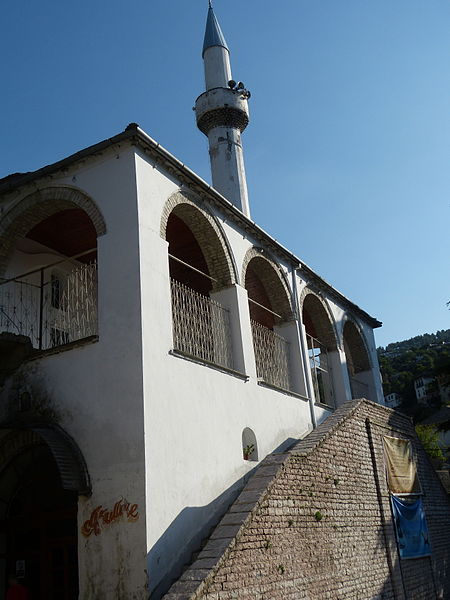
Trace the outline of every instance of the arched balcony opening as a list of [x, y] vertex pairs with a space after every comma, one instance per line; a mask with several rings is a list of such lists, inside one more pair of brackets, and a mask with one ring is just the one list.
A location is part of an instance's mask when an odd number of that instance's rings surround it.
[[208, 218], [192, 204], [179, 204], [173, 209], [168, 218], [165, 233], [168, 246], [172, 301], [173, 333], [174, 350], [184, 354], [218, 366], [234, 369], [229, 311], [214, 299], [214, 295], [221, 289], [231, 284], [232, 278], [229, 267], [230, 262], [224, 245]]
[[351, 388], [352, 398], [362, 398], [373, 399], [372, 386], [373, 380], [371, 366], [369, 357], [364, 340], [356, 325], [352, 321], [346, 320], [343, 331], [344, 349], [346, 358], [347, 368]]
[[290, 349], [290, 343], [284, 334], [284, 328], [292, 319], [292, 312], [287, 289], [280, 275], [271, 263], [265, 258], [256, 256], [249, 261], [245, 274], [245, 286], [248, 294], [251, 323], [257, 375], [263, 382], [282, 389], [289, 390], [293, 388]]
[[209, 295], [213, 288], [213, 280], [210, 274], [207, 263], [199, 243], [186, 223], [179, 217], [173, 213], [169, 217], [167, 225], [166, 238], [169, 244], [169, 264], [170, 278], [190, 288], [200, 294]]
[[331, 321], [322, 303], [316, 295], [312, 294], [307, 294], [303, 303], [302, 318], [306, 336], [310, 367], [311, 375], [316, 403], [317, 402], [333, 409], [335, 405], [332, 376], [330, 362], [330, 354], [337, 351], [336, 339]]
[[[0, 331], [28, 337], [35, 349], [44, 350], [68, 344], [97, 334], [97, 229], [88, 213], [73, 202], [65, 201], [63, 188], [62, 198], [30, 205], [12, 221], [12, 225], [3, 233], [8, 253], [2, 259], [6, 266], [0, 285]], [[86, 197], [79, 193], [85, 202]], [[72, 197], [75, 191], [70, 190]]]

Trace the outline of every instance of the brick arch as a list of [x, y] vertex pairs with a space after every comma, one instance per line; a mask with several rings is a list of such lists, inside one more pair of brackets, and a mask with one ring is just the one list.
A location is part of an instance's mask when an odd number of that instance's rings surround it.
[[55, 186], [36, 191], [22, 199], [3, 216], [0, 225], [0, 238], [3, 242], [0, 251], [0, 275], [5, 272], [12, 249], [16, 241], [25, 235], [36, 225], [45, 219], [63, 210], [75, 208], [82, 209], [92, 221], [98, 237], [106, 233], [106, 226], [103, 216], [95, 203], [87, 194], [75, 188], [59, 186]]
[[175, 192], [167, 201], [163, 209], [160, 226], [160, 236], [166, 240], [167, 223], [172, 213], [184, 221], [189, 228], [199, 244], [207, 264], [210, 275], [218, 280], [212, 284], [214, 290], [233, 284], [237, 280], [235, 267], [233, 262], [231, 250], [225, 235], [215, 217], [208, 212], [184, 192]]
[[344, 319], [342, 334], [347, 363], [350, 371], [355, 374], [366, 371], [371, 370], [371, 363], [366, 340], [364, 335], [360, 327], [353, 319], [346, 315]]
[[302, 292], [300, 298], [300, 307], [303, 321], [303, 313], [306, 309], [312, 321], [317, 334], [317, 338], [326, 346], [328, 351], [333, 351], [338, 349], [338, 338], [334, 319], [328, 306], [322, 298], [309, 288], [307, 286]]
[[19, 429], [15, 429], [13, 424], [8, 428], [0, 428], [0, 477], [13, 459], [29, 448], [39, 445], [45, 445], [50, 451], [59, 472], [61, 484], [63, 489], [75, 491], [80, 494], [89, 495], [91, 491], [91, 484], [86, 462], [76, 442], [60, 426], [53, 424], [37, 423], [21, 421]]
[[284, 321], [292, 320], [293, 314], [290, 289], [283, 272], [280, 266], [270, 258], [264, 255], [261, 251], [254, 247], [246, 251], [243, 262], [241, 279], [244, 285], [246, 281], [246, 274], [250, 263], [265, 289], [273, 311], [279, 314]]

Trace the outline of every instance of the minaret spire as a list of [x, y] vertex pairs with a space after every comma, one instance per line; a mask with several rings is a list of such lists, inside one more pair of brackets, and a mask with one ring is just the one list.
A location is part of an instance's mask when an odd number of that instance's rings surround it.
[[232, 79], [230, 60], [230, 52], [212, 6], [211, 0], [208, 0], [209, 4], [202, 55], [204, 62], [205, 81], [206, 91], [197, 98], [196, 107], [197, 127], [208, 137], [213, 186], [224, 196], [239, 208], [246, 216], [250, 217], [241, 135], [249, 121], [248, 104], [249, 93], [241, 82], [237, 84]]

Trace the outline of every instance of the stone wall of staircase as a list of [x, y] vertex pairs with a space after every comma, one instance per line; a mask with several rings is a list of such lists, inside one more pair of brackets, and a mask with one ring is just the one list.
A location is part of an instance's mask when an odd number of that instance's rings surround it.
[[[166, 600], [255, 600], [259, 598], [274, 600], [355, 600], [426, 600], [450, 598], [450, 501], [417, 438], [410, 420], [399, 413], [364, 400], [344, 404], [325, 422], [287, 453], [267, 457], [218, 526], [197, 559], [165, 596]], [[382, 443], [383, 434], [412, 439], [422, 489], [433, 553], [431, 557], [399, 561], [386, 482]]]

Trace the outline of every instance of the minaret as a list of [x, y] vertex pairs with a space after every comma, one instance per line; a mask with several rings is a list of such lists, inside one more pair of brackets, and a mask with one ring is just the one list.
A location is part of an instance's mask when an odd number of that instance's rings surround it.
[[202, 55], [204, 64], [206, 91], [197, 98], [195, 108], [198, 128], [208, 137], [213, 187], [243, 212], [246, 216], [250, 217], [247, 188], [241, 139], [241, 133], [249, 123], [248, 100], [250, 94], [241, 82], [237, 83], [232, 80], [229, 49], [209, 0], [209, 7]]

